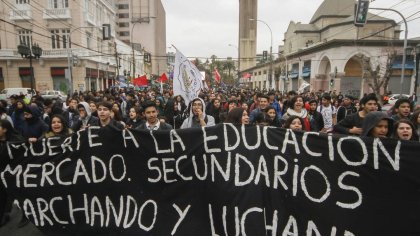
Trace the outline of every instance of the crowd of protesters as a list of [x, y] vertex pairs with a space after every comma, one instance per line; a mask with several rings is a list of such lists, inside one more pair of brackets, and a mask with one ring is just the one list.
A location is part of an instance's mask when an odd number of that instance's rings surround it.
[[398, 129], [411, 129], [410, 139], [414, 139], [419, 135], [420, 127], [419, 109], [415, 109], [414, 102], [406, 98], [401, 98], [395, 104], [390, 115], [382, 111], [376, 94], [366, 94], [359, 100], [349, 95], [334, 92], [306, 92], [301, 94], [291, 91], [286, 94], [273, 91], [259, 91], [247, 89], [233, 89], [204, 92], [187, 105], [181, 96], [172, 96], [172, 90], [167, 90], [160, 94], [157, 90], [137, 91], [130, 89], [115, 89], [104, 91], [75, 92], [66, 101], [45, 99], [38, 95], [33, 96], [30, 100], [24, 97], [15, 95], [11, 97], [9, 103], [1, 100], [0, 109], [1, 120], [7, 120], [21, 136], [30, 142], [35, 142], [42, 138], [57, 135], [67, 135], [90, 126], [111, 126], [121, 129], [125, 128], [159, 130], [211, 126], [226, 122], [237, 124], [265, 125], [316, 132], [378, 137], [371, 130], [381, 123], [387, 123], [387, 132], [384, 136], [405, 139], [406, 135], [399, 135]]
[[[75, 92], [66, 101], [45, 99], [38, 95], [28, 98], [24, 96], [12, 95], [9, 101], [0, 101], [0, 149], [6, 148], [6, 142], [19, 142], [24, 141], [35, 142], [41, 139], [57, 136], [65, 137], [73, 133], [91, 126], [110, 127], [118, 129], [159, 130], [181, 129], [195, 127], [205, 127], [212, 126], [222, 123], [231, 123], [237, 125], [256, 125], [280, 127], [303, 132], [307, 131], [367, 137], [393, 138], [401, 140], [419, 141], [420, 129], [420, 108], [415, 107], [414, 101], [406, 98], [400, 98], [395, 104], [390, 115], [382, 111], [376, 94], [366, 94], [359, 100], [351, 96], [333, 92], [308, 92], [301, 94], [291, 91], [286, 94], [273, 91], [260, 91], [245, 89], [234, 89], [204, 92], [187, 104], [181, 96], [173, 96], [171, 90], [160, 93], [156, 90], [136, 91], [129, 89], [115, 89], [104, 91]], [[0, 219], [4, 219], [2, 215], [7, 210], [2, 202], [6, 196], [4, 190], [0, 189]]]

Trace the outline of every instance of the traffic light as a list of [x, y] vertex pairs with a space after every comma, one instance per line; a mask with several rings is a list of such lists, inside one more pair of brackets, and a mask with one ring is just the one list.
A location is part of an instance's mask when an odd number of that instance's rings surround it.
[[354, 21], [354, 25], [358, 27], [362, 27], [366, 24], [367, 20], [369, 5], [370, 0], [358, 0], [358, 2], [356, 8], [355, 16]]
[[151, 63], [151, 54], [149, 53], [144, 53], [144, 63]]
[[330, 86], [332, 87], [334, 84], [334, 79], [330, 79]]
[[268, 57], [268, 52], [267, 51], [263, 51], [263, 61], [267, 61]]

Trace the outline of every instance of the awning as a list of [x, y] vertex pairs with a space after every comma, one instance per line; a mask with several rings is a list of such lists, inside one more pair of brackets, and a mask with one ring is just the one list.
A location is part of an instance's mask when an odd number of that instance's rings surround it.
[[295, 79], [299, 77], [299, 73], [293, 72], [289, 75], [290, 80], [291, 79]]
[[[392, 64], [392, 69], [402, 69], [402, 56], [399, 56], [395, 58]], [[412, 70], [414, 69], [414, 58], [410, 56], [407, 56], [405, 64], [405, 69]]]
[[308, 72], [304, 72], [302, 73], [302, 77], [305, 78], [310, 77], [311, 72], [310, 71]]

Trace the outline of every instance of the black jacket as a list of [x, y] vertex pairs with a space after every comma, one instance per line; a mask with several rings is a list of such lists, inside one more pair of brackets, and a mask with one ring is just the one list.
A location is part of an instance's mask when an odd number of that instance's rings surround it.
[[348, 130], [354, 128], [352, 127], [362, 128], [364, 118], [363, 118], [359, 116], [359, 112], [352, 114], [347, 116], [342, 120], [335, 125], [334, 128], [334, 132], [341, 134], [350, 134]]
[[[99, 118], [92, 116], [90, 116], [87, 122], [87, 125], [90, 126], [99, 126]], [[83, 125], [83, 121], [80, 119], [76, 120], [71, 128], [74, 132], [76, 132], [80, 130]]]
[[337, 123], [344, 119], [346, 117], [352, 114], [353, 114], [357, 113], [357, 109], [353, 106], [352, 105], [347, 107], [341, 106], [339, 107], [337, 111]]
[[323, 117], [321, 113], [317, 111], [312, 112], [314, 113], [309, 113], [308, 111], [308, 117], [310, 122], [311, 130], [312, 131], [319, 132], [324, 126], [324, 122]]

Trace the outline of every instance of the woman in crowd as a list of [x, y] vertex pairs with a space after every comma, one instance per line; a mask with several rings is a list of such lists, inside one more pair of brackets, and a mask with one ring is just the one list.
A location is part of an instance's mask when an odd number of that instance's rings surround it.
[[112, 110], [114, 113], [118, 113], [117, 117], [118, 116], [121, 117], [121, 118], [120, 122], [122, 120], [122, 112], [120, 106], [121, 105], [117, 102], [113, 102], [112, 105]]
[[180, 127], [183, 121], [183, 114], [182, 112], [178, 110], [178, 106], [176, 103], [175, 99], [169, 99], [165, 107], [164, 114], [167, 120], [168, 125], [169, 124], [175, 129]]
[[294, 131], [301, 131], [305, 130], [304, 127], [304, 122], [302, 118], [301, 117], [292, 115], [293, 116], [289, 116], [285, 122], [284, 127], [284, 128], [293, 130]]
[[269, 115], [271, 122], [270, 121], [270, 126], [281, 127], [281, 125], [279, 117], [278, 118], [277, 113], [274, 107], [270, 106], [268, 106], [265, 110], [265, 112]]
[[241, 107], [249, 113], [249, 105], [245, 102], [244, 101], [241, 105]]
[[208, 114], [214, 117], [216, 125], [220, 123], [220, 116], [223, 112], [221, 104], [221, 102], [219, 99], [215, 98], [210, 103], [206, 112]]
[[155, 101], [156, 107], [160, 115], [164, 115], [164, 108], [163, 103], [161, 98], [157, 98]]
[[129, 111], [129, 115], [125, 123], [126, 123], [126, 127], [134, 129], [143, 123], [145, 122], [141, 119], [141, 110], [137, 107], [131, 107]]
[[386, 115], [385, 113], [378, 111], [373, 111], [368, 113], [364, 119], [364, 120], [362, 128], [363, 131], [361, 136], [363, 137], [384, 138], [390, 137], [393, 125], [393, 120]]
[[51, 119], [51, 123], [49, 127], [49, 131], [42, 136], [42, 138], [47, 138], [59, 136], [60, 137], [66, 137], [72, 134], [73, 132], [67, 125], [67, 123], [62, 115], [56, 114], [54, 115], [53, 115]]
[[286, 111], [282, 118], [285, 122], [290, 116], [297, 116], [303, 119], [303, 126], [305, 131], [310, 131], [310, 123], [307, 110], [304, 108], [304, 104], [303, 97], [299, 95], [293, 97], [290, 101], [290, 106]]
[[408, 140], [415, 141], [419, 141], [419, 137], [417, 133], [416, 132], [415, 127], [411, 121], [407, 119], [401, 119], [395, 123], [393, 132], [394, 138], [401, 140]]
[[416, 132], [419, 137], [420, 135], [420, 109], [418, 109], [414, 111], [411, 117], [411, 120], [414, 125], [415, 129], [414, 128], [415, 134]]
[[24, 113], [24, 109], [26, 106], [23, 100], [18, 100], [16, 103], [16, 108], [12, 114], [11, 117], [13, 122], [12, 123], [15, 129], [22, 134], [23, 130], [23, 126], [25, 122]]
[[92, 114], [91, 112], [91, 116], [98, 117], [97, 106], [95, 102], [94, 101], [90, 101], [89, 104]]
[[231, 123], [235, 125], [240, 125], [244, 124], [245, 125], [249, 124], [249, 117], [247, 111], [240, 107], [236, 107], [238, 108], [232, 108], [234, 109], [230, 110], [226, 118], [225, 123]]
[[184, 98], [183, 100], [182, 96], [179, 95], [174, 98], [175, 100], [175, 102], [174, 102], [177, 107], [177, 109], [180, 113], [184, 113], [187, 107], [187, 105], [185, 103]]

